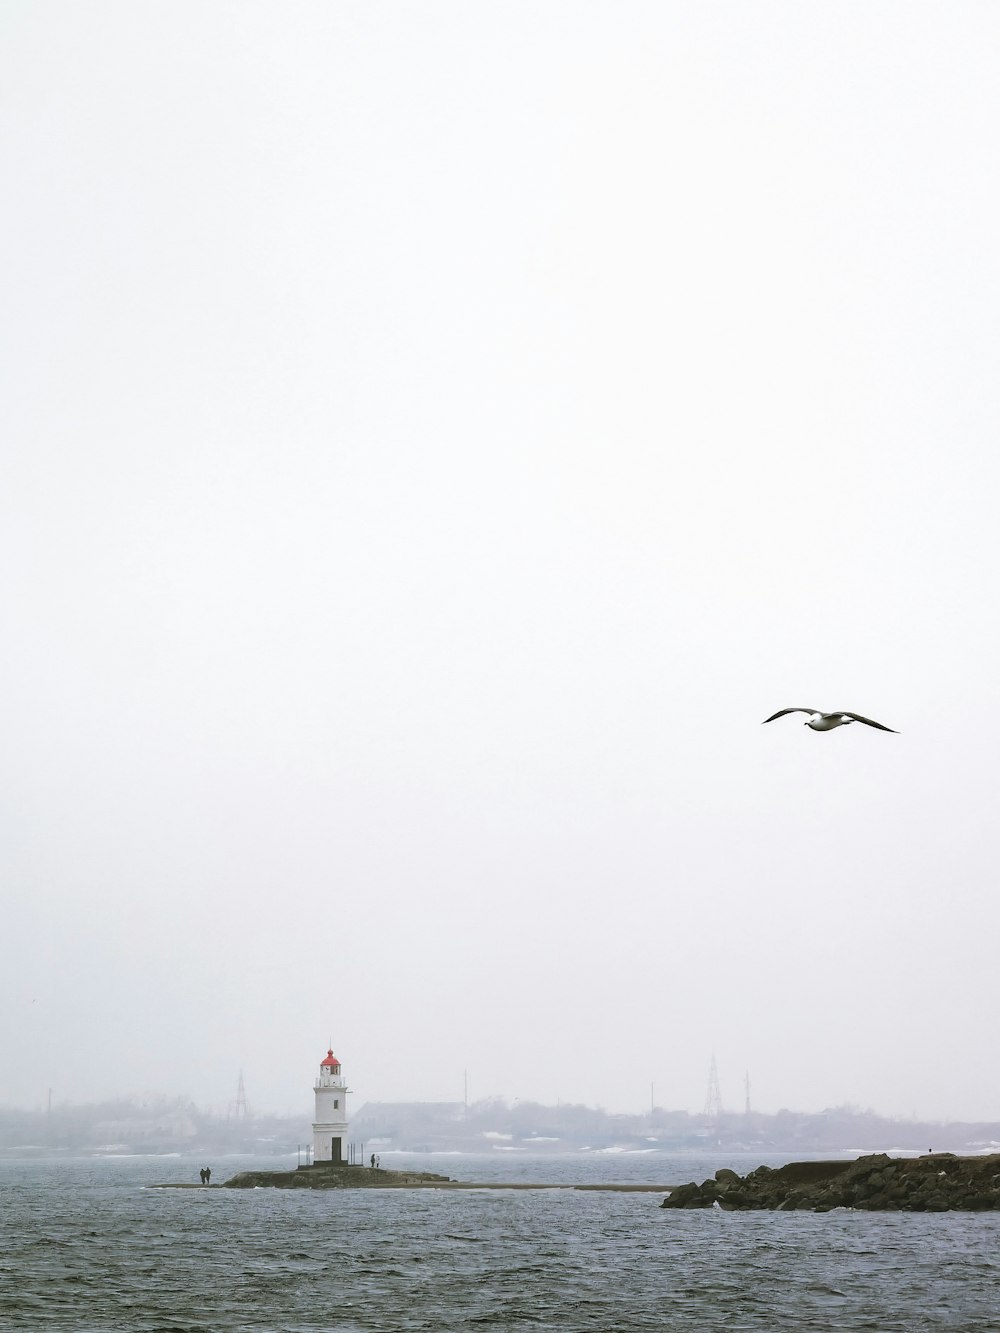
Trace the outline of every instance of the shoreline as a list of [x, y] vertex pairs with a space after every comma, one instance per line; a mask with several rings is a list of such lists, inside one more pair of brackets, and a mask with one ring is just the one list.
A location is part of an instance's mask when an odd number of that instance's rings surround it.
[[853, 1159], [797, 1161], [775, 1168], [762, 1165], [742, 1176], [730, 1168], [719, 1168], [712, 1179], [698, 1183], [542, 1181], [466, 1181], [431, 1172], [399, 1171], [348, 1164], [314, 1164], [287, 1171], [245, 1171], [215, 1185], [186, 1182], [151, 1184], [148, 1189], [349, 1189], [468, 1191], [521, 1191], [560, 1190], [601, 1193], [663, 1194], [660, 1207], [668, 1209], [718, 1208], [725, 1211], [796, 1210], [828, 1212], [838, 1208], [871, 1211], [1000, 1211], [1000, 1153], [963, 1157], [945, 1152], [913, 1158], [894, 1158], [884, 1153], [863, 1155]]

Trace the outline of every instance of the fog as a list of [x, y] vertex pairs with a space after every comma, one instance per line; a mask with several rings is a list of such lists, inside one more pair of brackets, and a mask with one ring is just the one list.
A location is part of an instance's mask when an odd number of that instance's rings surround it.
[[[6, 4], [1, 47], [4, 278], [0, 602], [2, 633], [0, 1101], [25, 1106], [158, 1089], [219, 1107], [234, 1099], [240, 1070], [253, 1108], [311, 1112], [311, 1080], [331, 1040], [359, 1103], [486, 1096], [701, 1110], [714, 1054], [724, 1104], [769, 1110], [855, 1104], [890, 1114], [996, 1119], [998, 696], [998, 173], [1000, 10], [982, 3], [586, 3], [70, 3]], [[786, 706], [855, 710], [898, 730], [809, 731], [801, 714], [760, 723]]]

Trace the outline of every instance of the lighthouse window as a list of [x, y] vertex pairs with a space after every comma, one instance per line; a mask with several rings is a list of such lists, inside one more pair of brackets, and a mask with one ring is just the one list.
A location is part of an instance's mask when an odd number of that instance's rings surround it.
[[334, 1109], [339, 1109], [339, 1099], [334, 1099]]

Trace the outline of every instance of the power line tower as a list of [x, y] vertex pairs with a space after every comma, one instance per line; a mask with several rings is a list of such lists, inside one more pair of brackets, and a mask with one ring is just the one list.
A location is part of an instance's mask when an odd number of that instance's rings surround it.
[[705, 1104], [703, 1115], [712, 1118], [717, 1118], [722, 1112], [722, 1101], [715, 1054], [713, 1053], [711, 1060]]
[[230, 1118], [238, 1120], [248, 1120], [250, 1113], [245, 1091], [243, 1072], [241, 1068], [239, 1075], [235, 1103], [231, 1104]]

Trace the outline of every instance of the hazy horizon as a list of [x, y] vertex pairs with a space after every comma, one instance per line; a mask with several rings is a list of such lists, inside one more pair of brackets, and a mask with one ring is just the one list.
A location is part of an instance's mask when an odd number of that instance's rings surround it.
[[[118, 1105], [156, 1116], [186, 1108], [208, 1119], [235, 1123], [298, 1120], [311, 1123], [315, 1113], [311, 1087], [299, 1105], [281, 1109], [256, 1106], [244, 1086], [242, 1105], [236, 1088], [230, 1100], [214, 1105], [204, 1104], [182, 1092], [155, 1090], [83, 1100], [61, 1099], [48, 1089], [44, 1102], [32, 1106], [0, 1104], [0, 1111], [9, 1116], [61, 1116]], [[723, 1104], [719, 1110], [647, 1103], [645, 1107], [618, 1109], [560, 1099], [548, 1102], [514, 1096], [488, 1095], [464, 1102], [469, 1123], [474, 1124], [494, 1111], [503, 1123], [513, 1123], [533, 1107], [556, 1116], [562, 1112], [608, 1117], [609, 1127], [619, 1121], [669, 1120], [674, 1117], [687, 1117], [695, 1123], [717, 1121], [732, 1135], [748, 1114], [744, 1103]], [[781, 1117], [827, 1124], [873, 1120], [912, 1126], [967, 1123], [987, 1127], [1000, 1125], [1000, 1119], [947, 1122], [903, 1113], [883, 1112], [859, 1104], [841, 1103], [813, 1111], [787, 1105], [768, 1110], [752, 1104], [749, 1111], [751, 1123], [781, 1121]], [[386, 1108], [462, 1108], [464, 1097], [433, 1099], [398, 1098], [374, 1100], [352, 1092], [347, 1113], [351, 1126]], [[54, 1094], [48, 1104], [49, 1090]]]
[[[998, 625], [998, 177], [1000, 9], [980, 3], [598, 2], [179, 3], [4, 6], [0, 159], [6, 188], [0, 562], [2, 653], [0, 1104], [181, 1089], [200, 1104], [226, 1105], [242, 1069], [252, 1104], [283, 1113], [305, 1106], [328, 1042], [363, 1100], [455, 1100], [496, 1095], [635, 1111], [649, 1103], [700, 1110], [714, 1052], [724, 1104], [741, 1106], [747, 1069], [754, 1107], [811, 1111], [847, 1103], [927, 1119], [1000, 1120], [1000, 1083], [988, 1060], [995, 1020]], [[859, 711], [900, 734], [855, 725], [816, 735], [780, 707]]]

